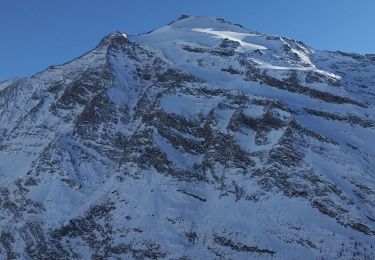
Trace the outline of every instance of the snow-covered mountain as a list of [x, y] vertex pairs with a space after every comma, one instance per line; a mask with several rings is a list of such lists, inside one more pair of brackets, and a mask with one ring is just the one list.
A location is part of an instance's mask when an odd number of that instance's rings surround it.
[[132, 36], [117, 32], [109, 34], [93, 50], [66, 64], [51, 67], [29, 78], [14, 79], [0, 83], [0, 259], [125, 259], [129, 258], [206, 259], [375, 259], [375, 55], [363, 55], [315, 50], [298, 41], [283, 37], [267, 35], [215, 18], [183, 16], [168, 25], [148, 33]]

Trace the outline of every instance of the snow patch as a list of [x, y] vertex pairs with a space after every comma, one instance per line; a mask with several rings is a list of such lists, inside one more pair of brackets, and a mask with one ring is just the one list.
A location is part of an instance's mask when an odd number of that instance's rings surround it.
[[268, 49], [265, 47], [260, 45], [254, 44], [244, 41], [245, 38], [249, 36], [258, 36], [254, 34], [225, 31], [217, 31], [211, 28], [193, 28], [192, 31], [206, 33], [214, 35], [214, 37], [221, 39], [227, 39], [241, 43], [240, 44], [244, 50], [263, 50]]

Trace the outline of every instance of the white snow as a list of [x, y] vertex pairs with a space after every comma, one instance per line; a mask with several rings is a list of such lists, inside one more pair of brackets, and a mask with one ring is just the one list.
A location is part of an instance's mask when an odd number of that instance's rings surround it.
[[181, 94], [176, 95], [167, 95], [163, 96], [160, 100], [160, 104], [163, 110], [169, 113], [178, 114], [184, 116], [193, 120], [201, 114], [203, 116], [207, 115], [210, 111], [212, 109], [219, 103], [222, 98], [213, 99], [209, 99], [202, 97], [192, 96]]
[[13, 152], [8, 152], [0, 151], [0, 186], [4, 187], [8, 186], [11, 182], [18, 178], [24, 177], [31, 167], [32, 162], [35, 158], [34, 156], [21, 151]]
[[253, 37], [258, 35], [246, 33], [242, 33], [227, 31], [217, 31], [212, 28], [193, 28], [192, 31], [206, 33], [214, 35], [216, 38], [223, 39], [227, 39], [238, 42], [240, 43], [244, 51], [249, 50], [263, 50], [267, 49], [266, 47], [259, 45], [254, 44], [244, 41], [245, 38], [251, 36]]

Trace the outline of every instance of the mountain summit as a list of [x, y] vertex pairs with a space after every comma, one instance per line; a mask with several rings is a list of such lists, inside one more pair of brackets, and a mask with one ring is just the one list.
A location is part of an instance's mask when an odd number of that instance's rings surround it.
[[115, 259], [119, 258], [184, 259], [304, 259], [374, 259], [375, 214], [375, 56], [316, 50], [298, 41], [284, 37], [263, 34], [217, 18], [183, 16], [178, 20], [148, 33], [132, 36], [117, 32], [109, 34], [93, 50], [70, 62], [49, 68], [31, 77], [0, 82], [0, 259]]

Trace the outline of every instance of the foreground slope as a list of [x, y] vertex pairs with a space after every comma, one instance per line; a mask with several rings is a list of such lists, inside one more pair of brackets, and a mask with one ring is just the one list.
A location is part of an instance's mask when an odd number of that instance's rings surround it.
[[50, 259], [61, 258], [184, 258], [188, 259], [225, 258], [290, 258], [374, 259], [375, 213], [375, 56], [318, 51], [292, 39], [255, 32], [217, 18], [183, 17], [175, 22], [146, 34], [128, 37], [118, 32], [106, 36], [94, 50], [66, 64], [51, 67], [29, 78], [11, 80], [0, 83], [0, 252], [2, 258]]

